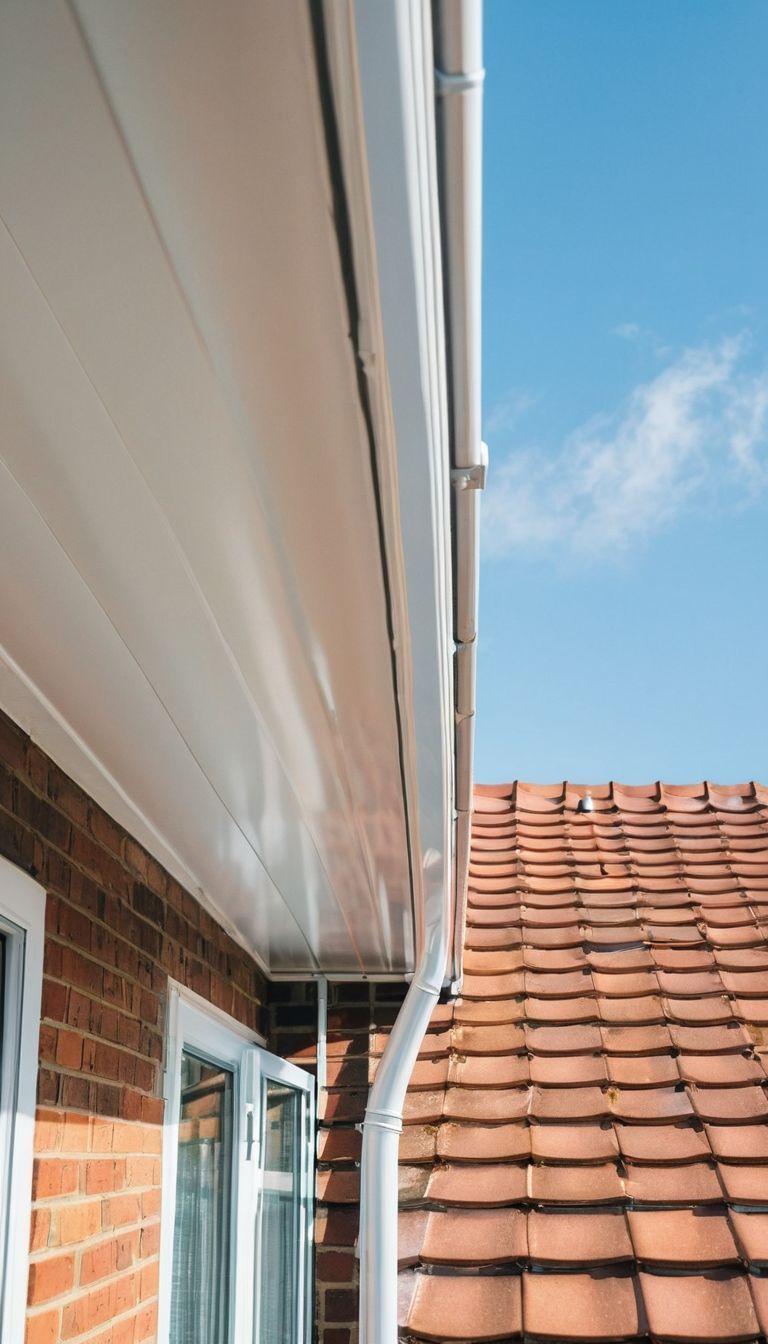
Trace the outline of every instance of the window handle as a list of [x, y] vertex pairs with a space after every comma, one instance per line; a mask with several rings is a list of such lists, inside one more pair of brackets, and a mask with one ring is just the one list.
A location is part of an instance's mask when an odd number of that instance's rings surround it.
[[254, 1108], [249, 1106], [246, 1110], [246, 1161], [251, 1161], [255, 1141]]

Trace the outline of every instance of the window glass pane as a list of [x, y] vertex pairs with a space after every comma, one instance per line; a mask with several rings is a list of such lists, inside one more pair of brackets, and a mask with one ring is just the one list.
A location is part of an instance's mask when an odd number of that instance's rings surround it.
[[181, 1095], [179, 1121], [170, 1336], [170, 1344], [225, 1344], [229, 1337], [230, 1229], [234, 1077], [231, 1070], [206, 1063], [184, 1050], [181, 1059]]
[[304, 1250], [302, 1243], [300, 1171], [301, 1151], [301, 1098], [296, 1089], [265, 1078], [263, 1085], [264, 1140], [260, 1254], [260, 1289], [259, 1326], [260, 1344], [298, 1344], [299, 1272]]

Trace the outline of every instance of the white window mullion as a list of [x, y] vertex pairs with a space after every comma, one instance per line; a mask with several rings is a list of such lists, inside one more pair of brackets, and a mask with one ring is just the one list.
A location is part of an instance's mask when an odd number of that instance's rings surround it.
[[6, 860], [0, 858], [0, 937], [2, 941], [3, 973], [0, 982], [2, 1001], [0, 1008], [0, 1338], [4, 1344], [23, 1344], [25, 1329], [32, 1184], [32, 1172], [43, 962], [45, 893], [41, 886]]
[[256, 1235], [261, 1167], [261, 1139], [259, 1117], [260, 1079], [259, 1052], [258, 1048], [248, 1047], [243, 1052], [240, 1074], [241, 1088], [240, 1119], [237, 1163], [238, 1201], [237, 1230], [235, 1253], [235, 1320], [234, 1339], [238, 1342], [254, 1340], [257, 1326], [254, 1286], [254, 1267], [257, 1255]]

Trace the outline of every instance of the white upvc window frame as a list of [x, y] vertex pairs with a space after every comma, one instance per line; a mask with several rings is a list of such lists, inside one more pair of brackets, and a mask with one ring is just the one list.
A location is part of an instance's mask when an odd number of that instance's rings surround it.
[[165, 1079], [165, 1116], [163, 1133], [160, 1271], [158, 1339], [169, 1339], [170, 1331], [182, 1050], [187, 1049], [206, 1060], [230, 1068], [234, 1072], [235, 1156], [232, 1173], [229, 1344], [257, 1344], [261, 1245], [259, 1236], [262, 1175], [261, 1095], [264, 1078], [285, 1083], [301, 1092], [304, 1150], [300, 1181], [300, 1236], [304, 1253], [299, 1256], [299, 1299], [303, 1318], [296, 1344], [310, 1344], [312, 1324], [312, 1260], [314, 1149], [314, 1079], [304, 1071], [264, 1050], [263, 1039], [184, 986], [171, 982], [169, 992]]
[[4, 962], [0, 1049], [0, 1339], [6, 1344], [23, 1344], [26, 1320], [33, 1155], [42, 988], [46, 890], [6, 859], [0, 859], [0, 934], [3, 940]]

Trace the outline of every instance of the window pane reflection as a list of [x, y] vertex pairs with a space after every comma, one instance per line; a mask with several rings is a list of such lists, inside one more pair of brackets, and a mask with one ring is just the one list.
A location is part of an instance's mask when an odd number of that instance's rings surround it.
[[226, 1344], [229, 1336], [230, 1230], [233, 1113], [233, 1075], [230, 1070], [204, 1062], [184, 1050], [181, 1059], [181, 1096], [179, 1120], [170, 1337], [170, 1344]]
[[263, 1086], [264, 1126], [264, 1164], [261, 1227], [260, 1269], [261, 1273], [259, 1330], [260, 1344], [295, 1344], [299, 1336], [297, 1316], [299, 1296], [299, 1267], [302, 1254], [300, 1212], [300, 1178], [301, 1106], [300, 1097], [295, 1089], [271, 1080], [265, 1080]]

